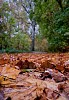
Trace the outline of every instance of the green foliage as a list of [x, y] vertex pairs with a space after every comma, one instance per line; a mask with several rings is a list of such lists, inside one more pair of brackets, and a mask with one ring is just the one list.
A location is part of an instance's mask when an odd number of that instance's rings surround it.
[[36, 37], [35, 42], [35, 50], [37, 51], [41, 51], [39, 52], [43, 51], [41, 52], [47, 52], [48, 50], [48, 43], [47, 39], [42, 36], [43, 35], [38, 34]]
[[50, 47], [50, 49], [53, 48], [53, 51], [63, 51], [64, 47], [68, 46], [69, 45], [68, 40], [69, 42], [69, 38], [66, 37], [69, 37], [69, 35], [66, 36], [66, 34], [65, 36], [66, 32], [69, 32], [69, 20], [68, 22], [69, 18], [69, 8], [65, 8], [63, 12], [59, 11], [57, 12], [55, 12], [54, 17], [53, 23], [54, 21], [53, 25], [54, 23], [54, 31], [52, 35], [54, 37], [50, 39], [49, 37]]
[[[30, 43], [31, 43], [31, 41], [29, 37], [27, 34], [24, 34], [24, 33], [19, 33], [12, 37], [11, 39], [8, 39], [8, 35], [5, 35], [5, 38], [4, 35], [3, 36], [2, 38], [0, 38], [0, 43], [1, 44], [0, 47], [2, 47], [2, 50], [0, 50], [1, 53], [3, 53], [3, 52], [7, 52], [7, 53], [16, 53], [16, 52], [19, 53], [19, 52], [29, 52], [30, 51]], [[1, 48], [0, 48], [1, 49]]]
[[[30, 41], [31, 43], [29, 36], [26, 34], [20, 32], [14, 36], [11, 40], [12, 47], [18, 50], [29, 51], [30, 51]], [[14, 43], [14, 41], [15, 41], [15, 42]]]
[[43, 34], [43, 37], [47, 38], [49, 45], [49, 50], [52, 51], [60, 51], [60, 49], [63, 53], [63, 49], [67, 46], [69, 45], [68, 40], [69, 42], [69, 38], [66, 37], [69, 37], [69, 35], [66, 36], [65, 34], [68, 32], [69, 32], [69, 7], [67, 3], [69, 2], [66, 0], [65, 0], [62, 2], [63, 10], [63, 12], [60, 7], [56, 1], [57, 0], [50, 1], [52, 0], [48, 0], [45, 2], [46, 1], [34, 0], [35, 2], [35, 6], [36, 4], [35, 9], [35, 18], [38, 23], [40, 27], [40, 33]]
[[15, 25], [15, 18], [14, 17], [10, 17], [8, 21], [9, 24], [13, 26]]
[[[17, 52], [21, 52], [30, 51], [30, 40], [29, 36], [25, 33], [23, 31], [19, 26], [17, 28], [17, 26], [21, 20], [25, 23], [26, 21], [26, 14], [25, 17], [22, 15], [26, 13], [21, 14], [23, 13], [21, 12], [19, 12], [19, 17], [18, 15], [16, 20], [16, 15], [14, 15], [15, 9], [11, 9], [8, 3], [6, 2], [5, 1], [0, 9], [0, 15], [2, 19], [2, 23], [0, 23], [0, 49], [1, 51], [0, 52], [10, 52], [8, 53], [14, 52], [12, 53]], [[27, 27], [27, 22], [26, 25], [25, 29], [27, 29], [28, 25]]]
[[[60, 4], [56, 1], [58, 0], [31, 0], [31, 3], [35, 2], [35, 7], [34, 11], [26, 0], [24, 0], [24, 2], [28, 10], [28, 6], [30, 8], [30, 12], [28, 17], [24, 9], [23, 10], [20, 1], [15, 0], [16, 6], [14, 6], [14, 2], [9, 4], [6, 2], [4, 2], [2, 6], [0, 8], [0, 18], [2, 19], [2, 23], [0, 20], [0, 47], [1, 51], [0, 52], [19, 52], [30, 51], [30, 48], [31, 40], [28, 33], [29, 24], [27, 22], [29, 17], [31, 21], [33, 18], [39, 26], [39, 30], [40, 34], [36, 35], [35, 42], [35, 49], [39, 51], [47, 51], [47, 50], [55, 52], [62, 51], [63, 53], [64, 48], [67, 46], [69, 46], [69, 4], [68, 0], [62, 0], [62, 7], [64, 8], [61, 8]], [[24, 28], [23, 30], [23, 26], [24, 24]], [[21, 8], [21, 12], [20, 10]]]

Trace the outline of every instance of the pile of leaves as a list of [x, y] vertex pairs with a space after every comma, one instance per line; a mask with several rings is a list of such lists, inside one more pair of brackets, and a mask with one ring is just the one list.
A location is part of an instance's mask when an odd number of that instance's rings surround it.
[[69, 53], [53, 53], [55, 54], [50, 53], [46, 54], [47, 53], [21, 53], [17, 54], [0, 54], [0, 100], [69, 100]]

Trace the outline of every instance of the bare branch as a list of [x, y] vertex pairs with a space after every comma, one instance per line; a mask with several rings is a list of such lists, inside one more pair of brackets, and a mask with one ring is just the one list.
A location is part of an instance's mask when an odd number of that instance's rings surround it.
[[26, 13], [30, 14], [28, 13], [30, 13], [27, 9], [25, 5], [22, 1], [23, 0], [21, 0], [21, 4], [24, 9], [25, 9]]

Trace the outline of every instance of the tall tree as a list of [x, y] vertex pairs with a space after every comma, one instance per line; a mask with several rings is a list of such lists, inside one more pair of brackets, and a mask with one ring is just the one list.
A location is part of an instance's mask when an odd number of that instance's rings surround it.
[[[17, 34], [20, 34], [21, 37], [21, 33], [23, 37], [24, 34], [26, 41], [28, 40], [27, 39], [24, 33], [28, 33], [28, 30], [29, 26], [27, 22], [28, 20], [27, 15], [24, 8], [21, 6], [21, 4], [20, 0], [15, 0], [13, 3], [13, 0], [5, 0], [3, 1], [7, 1], [3, 3], [3, 6], [1, 6], [0, 11], [0, 45], [1, 43], [0, 47], [1, 49], [4, 48], [4, 49], [9, 48], [13, 48], [14, 47], [15, 48], [12, 43], [14, 43], [14, 45], [17, 43], [12, 42], [13, 38], [15, 39], [17, 36]], [[27, 41], [26, 43], [21, 42], [23, 41], [24, 37], [22, 40], [22, 37], [20, 43], [19, 41], [20, 45], [24, 44], [23, 45], [26, 44], [27, 47]], [[20, 46], [19, 47], [18, 49], [20, 49], [23, 47], [20, 48]], [[28, 44], [29, 46], [29, 43]]]
[[14, 17], [15, 17], [17, 22], [16, 27], [18, 27], [18, 30], [22, 30], [23, 32], [27, 32], [28, 28], [27, 19], [26, 13], [24, 9], [25, 8], [22, 8], [20, 0], [16, 1], [18, 0], [14, 0], [13, 3], [11, 0], [10, 4], [10, 8], [12, 12]]
[[35, 19], [33, 15], [34, 15], [34, 8], [35, 6], [33, 0], [20, 0], [21, 2], [22, 7], [24, 8], [27, 14], [28, 18], [28, 20], [31, 20], [28, 22], [32, 28], [32, 32], [31, 30], [32, 34], [32, 37], [31, 35], [32, 41], [31, 46], [31, 50], [34, 51], [35, 49], [34, 50], [35, 44], [35, 33], [36, 23]]
[[39, 0], [34, 0], [35, 4], [35, 12], [34, 17], [35, 15], [36, 20], [40, 27], [40, 31], [43, 35], [44, 36], [46, 37], [49, 43], [49, 47], [51, 51], [58, 51], [62, 50], [62, 52], [64, 48], [69, 45], [68, 40], [69, 42], [69, 38], [67, 38], [68, 34], [67, 37], [65, 34], [69, 32], [69, 20], [68, 22], [69, 18], [69, 11], [68, 0], [62, 0], [64, 1], [58, 0], [41, 0], [43, 1]]

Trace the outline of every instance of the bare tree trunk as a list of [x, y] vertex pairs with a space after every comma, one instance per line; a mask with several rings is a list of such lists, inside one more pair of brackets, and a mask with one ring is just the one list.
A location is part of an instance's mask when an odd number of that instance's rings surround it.
[[[20, 0], [21, 1], [21, 4], [25, 11], [26, 11], [29, 20], [30, 19], [30, 24], [32, 28], [32, 38], [31, 39], [32, 39], [32, 43], [31, 43], [31, 51], [35, 51], [35, 48], [34, 47], [35, 47], [35, 27], [36, 27], [36, 22], [35, 22], [34, 18], [31, 19], [29, 17], [31, 10], [33, 11], [34, 14], [34, 5], [33, 5], [33, 0], [25, 0], [26, 2], [24, 2], [24, 0]], [[27, 1], [27, 4], [26, 4]]]
[[35, 45], [35, 26], [36, 24], [34, 20], [32, 20], [32, 42], [31, 47], [31, 51], [35, 51], [35, 47], [34, 49]]

